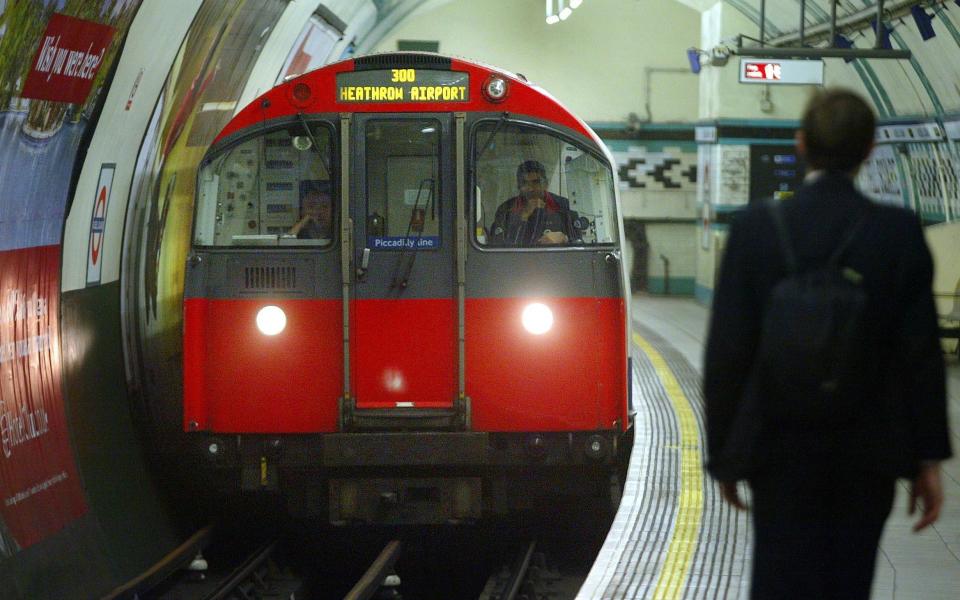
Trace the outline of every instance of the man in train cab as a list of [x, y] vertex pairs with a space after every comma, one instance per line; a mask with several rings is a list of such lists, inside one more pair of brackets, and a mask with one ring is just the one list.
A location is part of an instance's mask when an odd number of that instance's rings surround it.
[[302, 181], [301, 186], [302, 190], [300, 202], [300, 219], [288, 230], [288, 235], [294, 236], [298, 239], [330, 239], [332, 235], [332, 201], [329, 193], [318, 188], [318, 182]]
[[[909, 210], [874, 203], [856, 189], [853, 177], [873, 149], [875, 113], [858, 94], [834, 88], [816, 93], [805, 110], [795, 143], [810, 170], [795, 196], [744, 210], [732, 222], [714, 298], [704, 361], [704, 384], [709, 473], [719, 481], [721, 496], [736, 509], [748, 509], [738, 490], [738, 480], [748, 483], [755, 536], [751, 599], [869, 599], [879, 540], [891, 511], [898, 477], [910, 480], [909, 513], [922, 509], [913, 531], [926, 528], [937, 520], [943, 503], [940, 462], [951, 456], [946, 407], [945, 373], [932, 294], [933, 263], [918, 217]], [[841, 313], [840, 328], [828, 323]]]
[[505, 201], [498, 207], [489, 234], [489, 244], [501, 246], [526, 247], [541, 245], [560, 245], [578, 241], [580, 236], [574, 225], [575, 217], [569, 207], [569, 199], [550, 193], [547, 189], [548, 181], [544, 164], [534, 160], [527, 160], [519, 165], [516, 174], [519, 194]]

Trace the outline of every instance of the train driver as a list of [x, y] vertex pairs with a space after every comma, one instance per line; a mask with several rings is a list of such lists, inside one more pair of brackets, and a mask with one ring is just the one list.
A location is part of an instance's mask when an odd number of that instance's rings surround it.
[[519, 194], [505, 201], [498, 207], [490, 231], [490, 241], [491, 245], [523, 247], [538, 245], [555, 245], [578, 241], [580, 236], [574, 225], [575, 216], [570, 209], [568, 199], [551, 193], [547, 190], [548, 181], [543, 163], [533, 160], [527, 160], [519, 165], [516, 174]]
[[[301, 196], [300, 203], [300, 218], [289, 230], [288, 235], [295, 236], [299, 239], [330, 239], [332, 235], [332, 201], [329, 193], [318, 189], [314, 186], [306, 186]], [[304, 181], [304, 185], [310, 182]]]

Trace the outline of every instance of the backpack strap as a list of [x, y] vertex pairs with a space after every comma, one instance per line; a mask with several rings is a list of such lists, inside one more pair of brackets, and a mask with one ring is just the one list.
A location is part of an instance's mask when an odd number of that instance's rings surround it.
[[[782, 208], [776, 203], [771, 200], [767, 205], [775, 226], [779, 243], [788, 267], [788, 271], [792, 274], [797, 274], [797, 264], [788, 229], [784, 217]], [[836, 267], [843, 255], [866, 222], [872, 208], [868, 206], [861, 214], [826, 262], [829, 267]]]
[[828, 266], [832, 267], [836, 267], [845, 252], [852, 242], [855, 237], [863, 227], [870, 212], [870, 206], [863, 211], [854, 224], [850, 229], [839, 245], [831, 255], [828, 260]]
[[784, 219], [782, 207], [774, 201], [769, 201], [767, 204], [768, 209], [774, 223], [777, 234], [778, 241], [786, 262], [789, 274], [797, 274], [797, 264], [789, 232]]

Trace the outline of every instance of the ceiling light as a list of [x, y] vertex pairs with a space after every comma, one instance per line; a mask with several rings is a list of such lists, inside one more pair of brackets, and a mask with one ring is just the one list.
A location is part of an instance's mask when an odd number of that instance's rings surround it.
[[912, 16], [924, 41], [929, 40], [937, 35], [932, 26], [933, 15], [929, 15], [921, 5], [914, 5], [911, 9]]

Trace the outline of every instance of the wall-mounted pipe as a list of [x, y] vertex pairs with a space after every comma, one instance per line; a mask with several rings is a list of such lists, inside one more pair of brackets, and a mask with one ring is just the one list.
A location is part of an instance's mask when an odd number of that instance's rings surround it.
[[670, 261], [668, 257], [664, 254], [660, 254], [659, 258], [663, 261], [664, 269], [664, 295], [670, 295]]
[[660, 73], [681, 74], [694, 75], [689, 69], [661, 67], [646, 67], [644, 70], [644, 106], [646, 117], [644, 122], [648, 123], [652, 122], [652, 114], [650, 105], [652, 94], [652, 77], [654, 73]]

